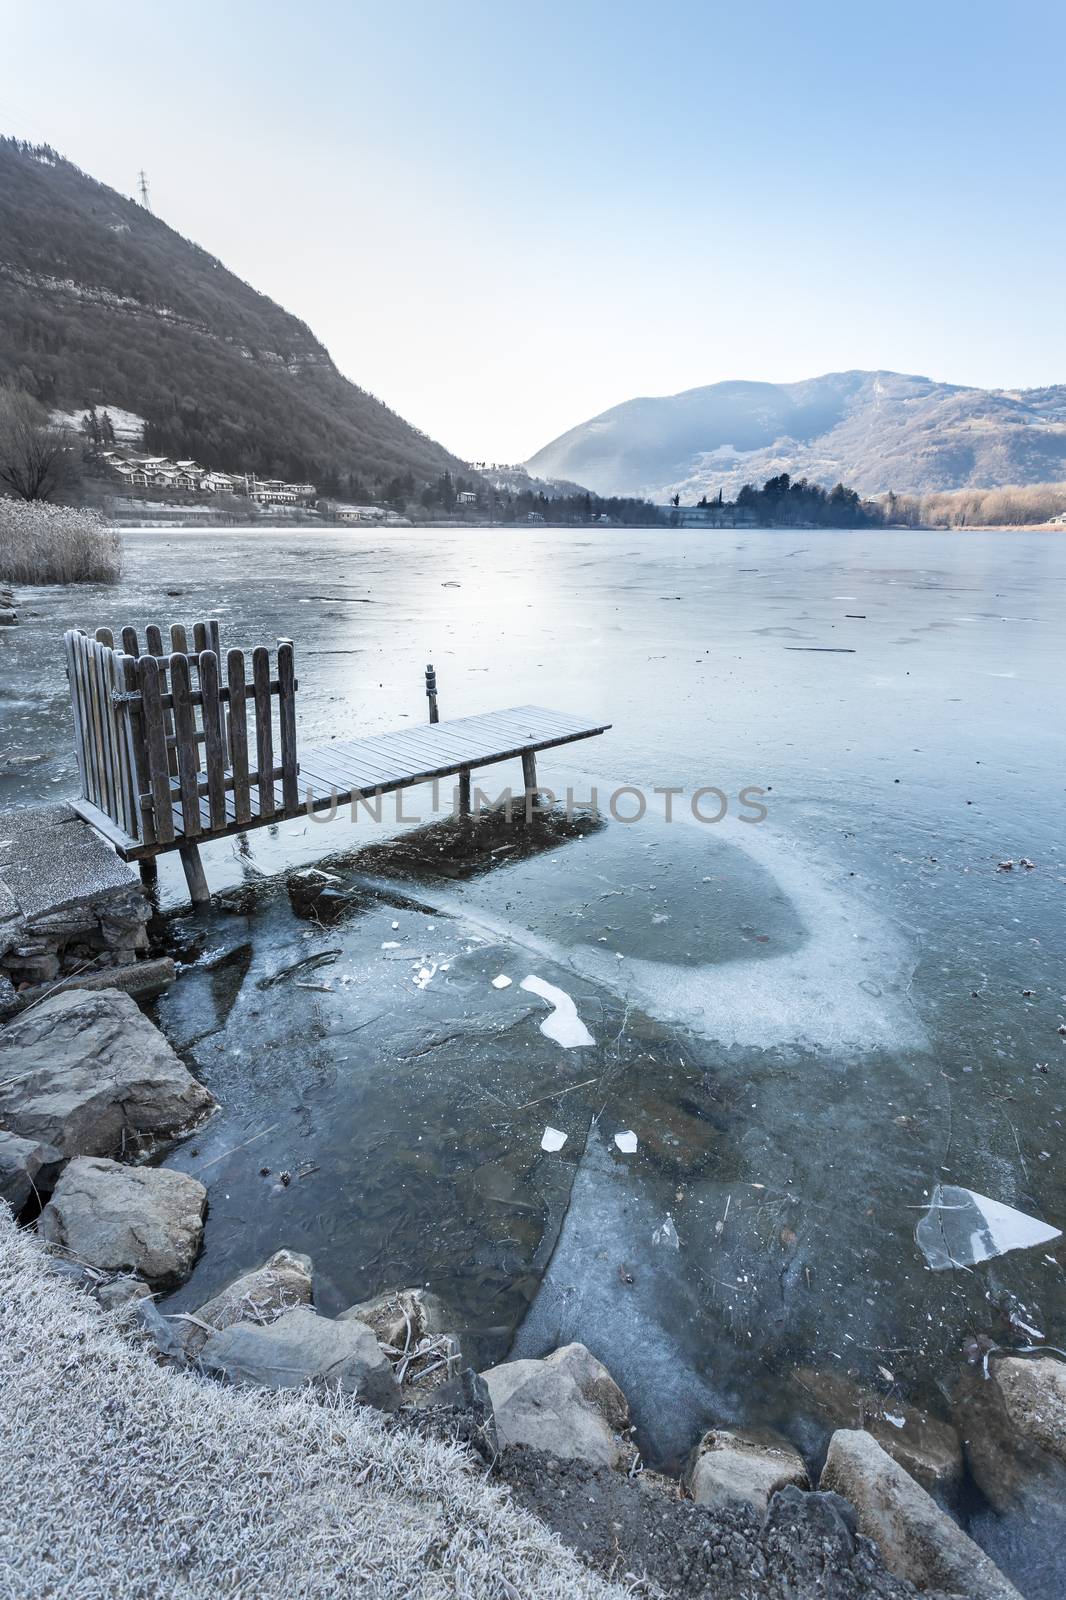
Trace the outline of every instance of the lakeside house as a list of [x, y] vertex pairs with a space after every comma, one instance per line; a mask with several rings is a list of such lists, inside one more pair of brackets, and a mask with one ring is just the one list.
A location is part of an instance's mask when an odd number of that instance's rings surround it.
[[359, 505], [331, 502], [320, 502], [318, 509], [323, 516], [330, 520], [343, 524], [360, 523], [378, 523], [387, 520], [386, 508], [376, 505]]

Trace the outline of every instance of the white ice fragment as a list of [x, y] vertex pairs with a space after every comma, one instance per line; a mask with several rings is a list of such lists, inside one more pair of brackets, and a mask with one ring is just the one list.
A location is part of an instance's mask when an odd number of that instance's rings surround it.
[[310, 867], [296, 871], [293, 875], [298, 878], [306, 878], [315, 877], [333, 883], [339, 883], [343, 880], [337, 875], [317, 867]]
[[394, 920], [391, 924], [391, 928], [395, 931], [399, 928], [399, 922]]
[[662, 1223], [653, 1231], [652, 1238], [653, 1244], [660, 1245], [679, 1250], [680, 1242], [671, 1216], [669, 1212]]
[[546, 1126], [541, 1141], [541, 1149], [550, 1152], [556, 1152], [561, 1150], [567, 1139], [567, 1134], [550, 1126]]
[[670, 921], [669, 915], [664, 913], [654, 913], [651, 919], [652, 925], [661, 925]]
[[956, 1267], [968, 1267], [1014, 1250], [1030, 1248], [1062, 1236], [1060, 1230], [1007, 1205], [958, 1186], [937, 1184], [934, 1188], [929, 1209], [916, 1226], [915, 1239], [931, 1269], [936, 1271]]
[[512, 985], [512, 979], [505, 975], [501, 974], [492, 979], [492, 986], [497, 989], [503, 989]]
[[385, 950], [402, 948], [401, 941], [390, 940], [382, 942], [381, 949]]
[[520, 984], [521, 989], [537, 994], [553, 1007], [552, 1013], [540, 1024], [540, 1031], [567, 1049], [594, 1044], [594, 1039], [579, 1017], [573, 999], [559, 988], [534, 975], [529, 975]]
[[886, 1412], [883, 1412], [884, 1420], [898, 1429], [902, 1429], [905, 1425], [906, 1420], [904, 1416]]
[[436, 963], [431, 963], [427, 966], [422, 966], [412, 980], [420, 990], [425, 990], [430, 982], [437, 972], [438, 968]]
[[621, 1152], [627, 1154], [636, 1153], [638, 1145], [637, 1135], [631, 1129], [614, 1134], [614, 1143]]

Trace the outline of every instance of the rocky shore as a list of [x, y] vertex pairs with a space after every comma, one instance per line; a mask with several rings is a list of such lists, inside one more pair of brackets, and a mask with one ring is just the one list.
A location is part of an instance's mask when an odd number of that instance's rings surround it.
[[[5, 1301], [1, 1356], [9, 1377], [25, 1365], [11, 1345], [37, 1339], [24, 1303], [27, 1279], [80, 1331], [60, 1382], [76, 1387], [95, 1348], [120, 1349], [138, 1384], [164, 1384], [171, 1404], [236, 1406], [238, 1396], [259, 1396], [258, 1406], [292, 1404], [374, 1419], [369, 1457], [345, 1491], [353, 1496], [400, 1451], [444, 1449], [458, 1479], [480, 1482], [487, 1471], [510, 1492], [492, 1503], [506, 1520], [526, 1508], [559, 1537], [551, 1560], [573, 1562], [557, 1588], [489, 1569], [474, 1586], [442, 1587], [435, 1559], [407, 1592], [493, 1595], [632, 1592], [727, 1597], [964, 1595], [977, 1600], [1015, 1600], [1019, 1592], [951, 1515], [965, 1474], [995, 1508], [1024, 1504], [1032, 1515], [1066, 1482], [1066, 1366], [1054, 1354], [990, 1352], [962, 1375], [955, 1401], [956, 1428], [901, 1405], [892, 1411], [841, 1376], [797, 1368], [796, 1382], [818, 1402], [831, 1432], [823, 1463], [804, 1456], [788, 1438], [763, 1430], [709, 1426], [676, 1480], [644, 1468], [635, 1441], [627, 1397], [592, 1351], [574, 1342], [536, 1359], [506, 1361], [479, 1373], [468, 1367], [451, 1310], [422, 1286], [400, 1286], [328, 1318], [316, 1311], [313, 1261], [283, 1246], [193, 1310], [167, 1315], [156, 1296], [188, 1278], [201, 1246], [208, 1191], [197, 1179], [144, 1161], [211, 1114], [215, 1102], [127, 994], [107, 989], [54, 994], [0, 1030], [0, 1259], [23, 1310]], [[208, 1435], [186, 1442], [193, 1474], [203, 1471], [218, 1442]], [[89, 1405], [84, 1426], [110, 1436], [106, 1409]], [[253, 1479], [260, 1469], [253, 1449], [239, 1467]]]

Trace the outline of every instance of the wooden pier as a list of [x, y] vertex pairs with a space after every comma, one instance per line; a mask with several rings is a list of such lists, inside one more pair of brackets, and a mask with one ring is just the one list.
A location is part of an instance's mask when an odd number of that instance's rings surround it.
[[278, 641], [274, 655], [262, 645], [251, 652], [250, 669], [243, 650], [227, 650], [223, 677], [218, 622], [206, 620], [190, 630], [174, 624], [165, 639], [159, 627], [147, 627], [143, 652], [135, 629], [122, 628], [118, 646], [111, 630], [64, 635], [82, 793], [74, 808], [149, 879], [160, 852], [179, 850], [194, 905], [210, 899], [199, 854], [200, 843], [434, 780], [457, 777], [460, 814], [470, 813], [473, 769], [520, 757], [526, 795], [537, 793], [537, 752], [604, 733], [611, 726], [530, 705], [440, 722], [434, 669], [425, 669], [429, 723], [298, 753], [294, 646], [290, 640]]

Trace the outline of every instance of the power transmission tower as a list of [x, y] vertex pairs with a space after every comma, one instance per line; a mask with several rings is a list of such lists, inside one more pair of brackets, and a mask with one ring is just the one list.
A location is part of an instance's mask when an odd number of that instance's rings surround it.
[[142, 168], [139, 172], [139, 184], [140, 202], [145, 209], [151, 212], [152, 208], [150, 203], [148, 182], [145, 171]]

